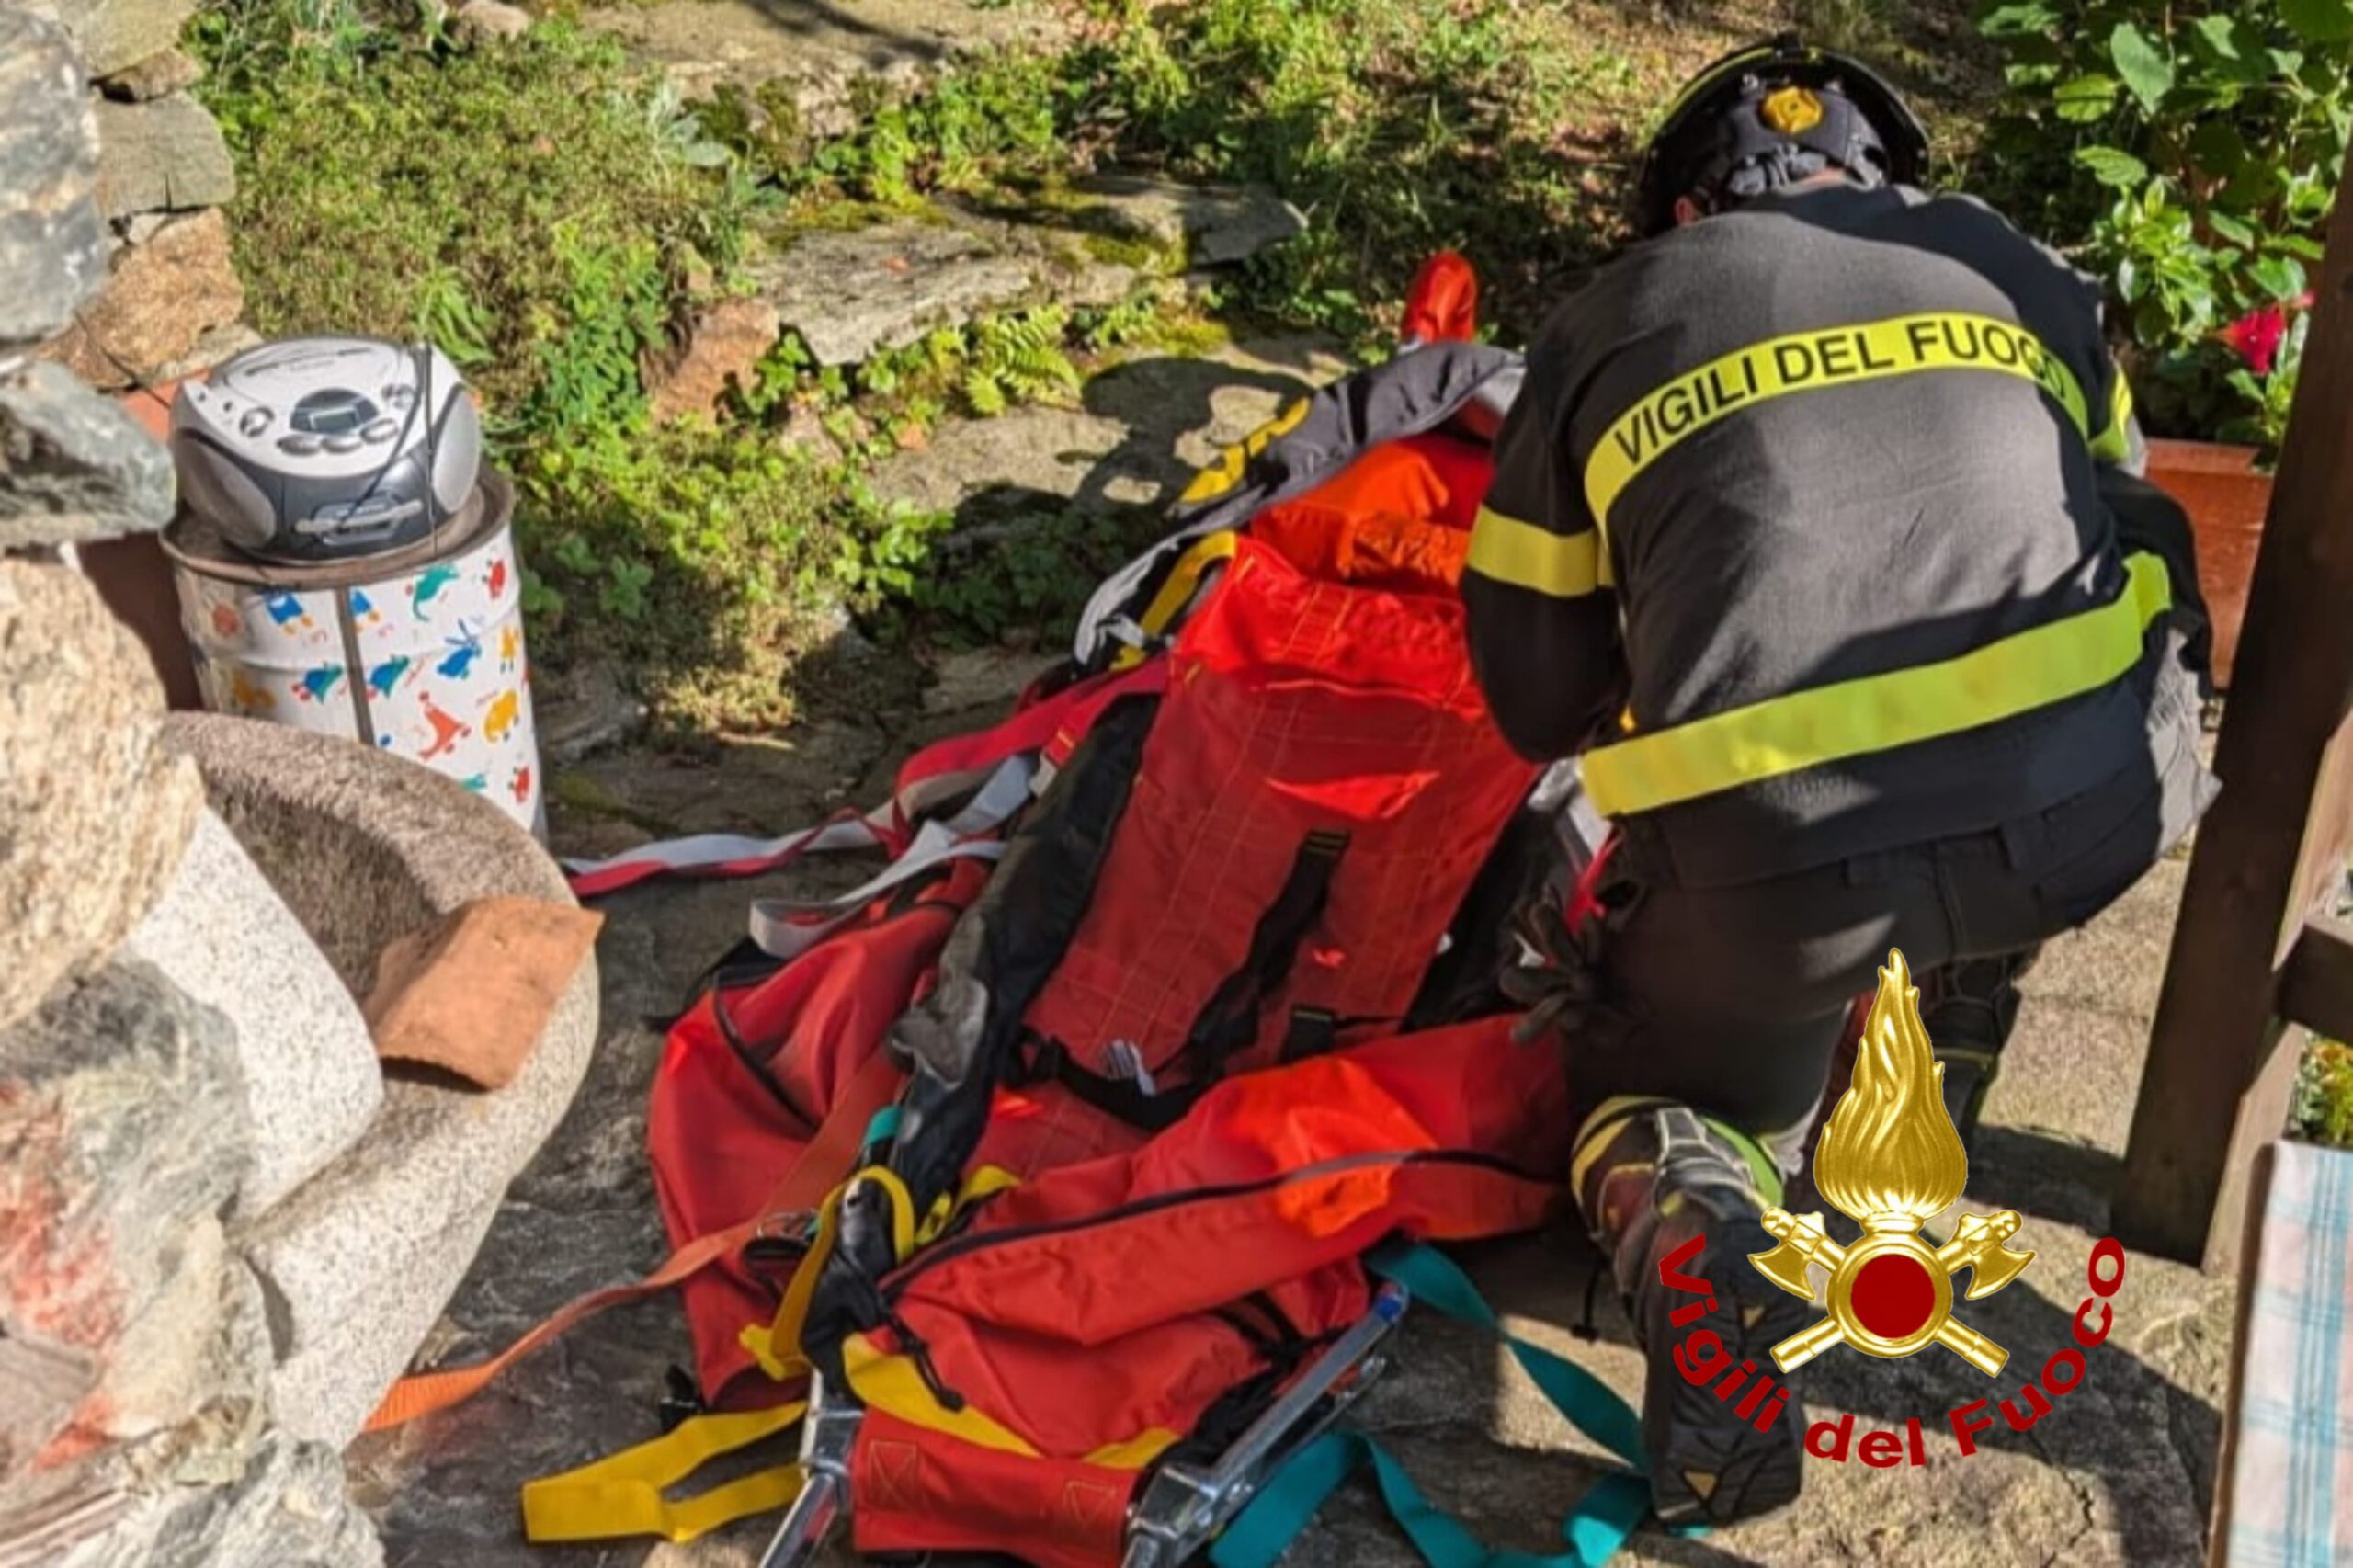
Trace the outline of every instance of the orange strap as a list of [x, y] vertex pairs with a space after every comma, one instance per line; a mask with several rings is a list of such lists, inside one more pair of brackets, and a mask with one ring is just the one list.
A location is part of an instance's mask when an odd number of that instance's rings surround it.
[[661, 1292], [739, 1249], [768, 1218], [813, 1210], [857, 1164], [871, 1118], [897, 1097], [903, 1074], [880, 1045], [848, 1084], [757, 1214], [736, 1225], [693, 1239], [641, 1281], [595, 1291], [570, 1301], [503, 1352], [482, 1364], [405, 1376], [391, 1388], [363, 1430], [371, 1432], [397, 1426], [470, 1399], [514, 1363], [597, 1312]]

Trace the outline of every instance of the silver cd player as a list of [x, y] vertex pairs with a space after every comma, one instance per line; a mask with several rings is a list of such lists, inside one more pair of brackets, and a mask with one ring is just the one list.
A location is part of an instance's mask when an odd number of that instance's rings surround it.
[[171, 445], [185, 505], [211, 521], [229, 543], [256, 557], [294, 562], [335, 560], [396, 550], [426, 537], [458, 511], [473, 490], [480, 464], [481, 432], [473, 405], [454, 366], [438, 348], [354, 337], [317, 336], [267, 344], [229, 359], [202, 381], [185, 382], [172, 406]]

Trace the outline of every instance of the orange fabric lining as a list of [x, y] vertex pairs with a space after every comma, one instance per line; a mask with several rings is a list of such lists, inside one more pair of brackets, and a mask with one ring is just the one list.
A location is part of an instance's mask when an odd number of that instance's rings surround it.
[[1433, 432], [1374, 447], [1319, 487], [1262, 510], [1251, 522], [1250, 532], [1313, 577], [1406, 592], [1451, 592], [1463, 568], [1472, 522], [1493, 469], [1488, 449], [1460, 437]]

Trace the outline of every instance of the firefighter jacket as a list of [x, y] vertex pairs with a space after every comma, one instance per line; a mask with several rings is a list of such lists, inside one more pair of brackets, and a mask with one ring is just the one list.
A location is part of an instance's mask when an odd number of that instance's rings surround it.
[[1595, 803], [1662, 846], [1677, 879], [1693, 886], [1735, 883], [1999, 825], [2150, 763], [2152, 691], [2202, 663], [2205, 634], [2186, 519], [2143, 480], [2129, 393], [2101, 336], [2097, 288], [1972, 199], [1838, 185], [1777, 193], [1634, 248], [1559, 306], [1532, 351], [1462, 579], [1475, 668], [1504, 733], [1527, 756], [1551, 758], [1579, 751]]

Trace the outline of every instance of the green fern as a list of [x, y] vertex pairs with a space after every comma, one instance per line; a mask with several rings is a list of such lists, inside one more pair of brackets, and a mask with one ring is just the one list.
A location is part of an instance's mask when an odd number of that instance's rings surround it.
[[994, 417], [1006, 411], [1009, 402], [1006, 386], [986, 369], [976, 366], [967, 371], [962, 383], [966, 401], [974, 413], [984, 417]]
[[1082, 378], [1063, 347], [1069, 325], [1069, 312], [1061, 307], [1043, 307], [983, 322], [973, 330], [963, 383], [967, 400], [976, 413], [991, 416], [1015, 403], [1055, 403], [1076, 396]]

